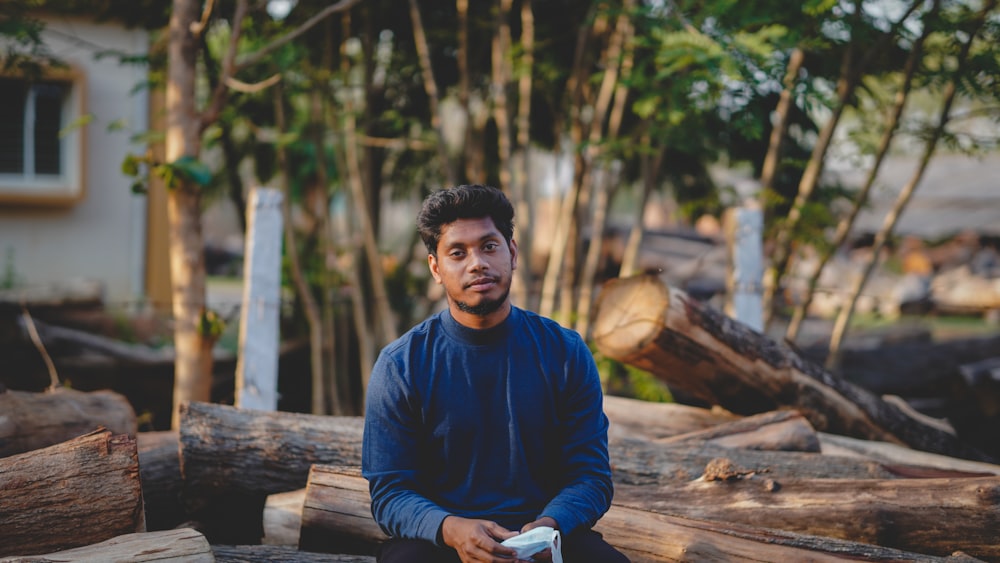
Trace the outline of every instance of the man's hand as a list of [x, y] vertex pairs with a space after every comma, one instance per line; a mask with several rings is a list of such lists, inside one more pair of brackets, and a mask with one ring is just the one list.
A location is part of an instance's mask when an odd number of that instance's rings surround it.
[[[525, 533], [532, 529], [544, 526], [550, 527], [557, 530], [559, 529], [558, 523], [551, 517], [543, 517], [528, 523], [521, 528], [520, 533]], [[535, 561], [540, 563], [551, 562], [551, 550], [547, 549], [532, 556]]]
[[444, 519], [441, 530], [444, 543], [456, 550], [463, 563], [483, 562], [492, 563], [514, 563], [516, 553], [514, 549], [499, 545], [502, 541], [518, 534], [509, 530], [492, 521], [462, 518], [457, 516], [449, 516]]

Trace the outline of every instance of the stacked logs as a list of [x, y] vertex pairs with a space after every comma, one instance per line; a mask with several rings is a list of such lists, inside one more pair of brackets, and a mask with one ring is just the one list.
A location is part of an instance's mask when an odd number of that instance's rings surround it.
[[[784, 348], [706, 311], [676, 293], [642, 282], [639, 292], [661, 300], [660, 318], [646, 300], [641, 317], [622, 304], [636, 297], [634, 286], [609, 308], [607, 290], [595, 324], [595, 338], [605, 354], [638, 365], [653, 365], [663, 377], [717, 406], [708, 409], [606, 396], [615, 491], [612, 509], [598, 522], [598, 530], [634, 562], [725, 560], [1000, 561], [1000, 467], [988, 456], [962, 443], [942, 424], [842, 382]], [[182, 406], [179, 432], [136, 433], [133, 425], [111, 429], [113, 408], [85, 409], [81, 405], [115, 397], [71, 392], [42, 397], [0, 392], [0, 449], [0, 486], [0, 561], [76, 560], [183, 561], [327, 561], [369, 563], [384, 534], [371, 517], [367, 483], [359, 472], [362, 418], [244, 410], [224, 405], [194, 403]], [[27, 434], [45, 434], [44, 428], [73, 428], [71, 439], [53, 430], [49, 438], [28, 441]], [[43, 409], [12, 405], [43, 400], [54, 402]], [[85, 420], [51, 422], [55, 412]]]

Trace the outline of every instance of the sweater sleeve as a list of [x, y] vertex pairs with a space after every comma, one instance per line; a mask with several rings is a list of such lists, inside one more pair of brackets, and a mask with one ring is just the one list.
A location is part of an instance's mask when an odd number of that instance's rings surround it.
[[414, 422], [418, 414], [414, 407], [415, 401], [407, 390], [400, 370], [384, 351], [374, 365], [367, 392], [362, 454], [362, 474], [369, 482], [372, 515], [383, 531], [392, 537], [423, 539], [440, 544], [439, 530], [444, 519], [449, 513], [416, 490], [416, 469], [419, 461], [418, 440], [414, 430], [418, 425]]
[[567, 364], [567, 386], [563, 413], [565, 430], [562, 454], [565, 485], [545, 507], [539, 516], [550, 516], [557, 521], [563, 534], [568, 534], [580, 527], [590, 528], [609, 510], [613, 494], [613, 488], [608, 451], [608, 420], [603, 410], [603, 396], [600, 379], [592, 354], [577, 334], [573, 333], [568, 339], [571, 350]]

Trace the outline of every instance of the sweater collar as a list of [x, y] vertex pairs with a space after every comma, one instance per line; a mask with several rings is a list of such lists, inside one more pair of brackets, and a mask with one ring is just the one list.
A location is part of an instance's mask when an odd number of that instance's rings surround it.
[[512, 333], [514, 328], [520, 320], [521, 311], [512, 305], [510, 313], [502, 322], [495, 326], [485, 329], [479, 329], [471, 328], [461, 324], [452, 317], [449, 310], [445, 309], [441, 314], [442, 325], [448, 335], [466, 344], [478, 346], [483, 346], [502, 341]]

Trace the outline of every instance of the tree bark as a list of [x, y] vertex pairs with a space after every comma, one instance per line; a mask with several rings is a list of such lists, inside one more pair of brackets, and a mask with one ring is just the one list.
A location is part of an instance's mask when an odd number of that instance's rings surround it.
[[648, 370], [657, 377], [699, 399], [743, 415], [754, 414], [789, 406], [800, 411], [818, 431], [867, 439], [906, 444], [916, 449], [979, 461], [996, 462], [991, 456], [961, 441], [954, 435], [911, 416], [898, 406], [844, 380], [803, 359], [793, 350], [691, 299], [681, 291], [667, 286], [657, 276], [637, 276], [609, 281], [603, 288], [595, 322], [594, 339], [599, 350], [608, 357]]
[[42, 563], [102, 561], [127, 561], [131, 563], [153, 562], [160, 563], [210, 563], [217, 561], [207, 540], [201, 533], [189, 528], [156, 532], [124, 534], [102, 542], [82, 547], [24, 558], [18, 557], [0, 558], [0, 563]]
[[8, 390], [0, 393], [0, 447], [0, 458], [45, 447], [63, 442], [103, 427], [115, 434], [135, 435], [137, 431], [136, 415], [131, 405], [123, 395], [110, 391], [83, 392], [67, 388], [57, 388], [53, 391], [31, 392]]
[[610, 421], [609, 437], [627, 437], [653, 440], [704, 429], [727, 422], [738, 420], [740, 417], [721, 408], [708, 409], [673, 403], [659, 403], [609, 395], [604, 395], [604, 410]]
[[53, 446], [0, 459], [0, 556], [37, 554], [89, 545], [125, 534], [145, 531], [145, 526], [137, 452], [135, 439], [124, 435], [113, 436], [110, 431], [98, 431]]
[[264, 495], [299, 489], [306, 485], [310, 465], [317, 463], [355, 465], [360, 464], [363, 419], [359, 417], [320, 416], [295, 413], [244, 410], [229, 406], [204, 403], [192, 403], [183, 407], [180, 435], [181, 468], [187, 493], [219, 494], [223, 493]]
[[213, 545], [212, 549], [217, 563], [375, 563], [375, 557], [366, 555], [335, 554], [325, 553], [313, 553], [299, 550], [293, 547], [264, 545]]
[[[864, 459], [804, 452], [770, 451], [731, 448], [706, 443], [662, 444], [639, 440], [621, 439], [609, 443], [609, 451], [615, 484], [645, 486], [679, 484], [700, 478], [715, 459], [726, 458], [749, 472], [763, 474], [776, 479], [891, 479], [919, 473], [923, 467], [902, 464], [885, 465]], [[966, 477], [982, 473], [964, 473]]]
[[[616, 502], [595, 527], [608, 542], [619, 549], [635, 563], [677, 561], [732, 560], [765, 561], [841, 561], [845, 559], [938, 561], [943, 559], [903, 552], [893, 549], [828, 538], [751, 527], [747, 525], [702, 521], [626, 507]], [[302, 531], [304, 535], [345, 534], [372, 546], [387, 538], [372, 518], [367, 481], [355, 471], [333, 467], [317, 466], [311, 471], [303, 513]]]
[[616, 487], [615, 501], [618, 505], [703, 520], [751, 525], [766, 522], [768, 527], [792, 532], [855, 541], [943, 557], [957, 550], [991, 560], [1000, 556], [1000, 546], [996, 542], [996, 531], [1000, 525], [1000, 477], [875, 480], [811, 479], [786, 480], [748, 472], [721, 459], [712, 465], [719, 471], [710, 470], [699, 480], [656, 488], [621, 485]]
[[820, 453], [820, 443], [816, 432], [799, 412], [787, 410], [781, 410], [751, 416], [705, 429], [662, 439], [658, 443], [673, 444], [695, 444], [702, 443], [734, 448], [774, 451], [794, 451]]

